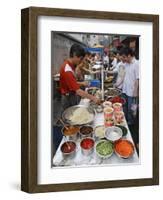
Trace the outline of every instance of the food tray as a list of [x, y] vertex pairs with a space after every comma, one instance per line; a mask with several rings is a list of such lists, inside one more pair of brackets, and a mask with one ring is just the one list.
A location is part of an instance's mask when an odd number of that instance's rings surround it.
[[107, 88], [107, 90], [105, 90], [104, 94], [106, 98], [108, 98], [118, 96], [122, 94], [121, 90], [120, 90], [116, 88]]

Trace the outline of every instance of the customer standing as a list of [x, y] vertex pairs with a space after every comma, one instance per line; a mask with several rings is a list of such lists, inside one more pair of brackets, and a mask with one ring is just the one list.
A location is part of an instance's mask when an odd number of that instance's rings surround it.
[[139, 61], [135, 59], [133, 50], [127, 47], [122, 49], [121, 48], [120, 54], [125, 62], [126, 62], [125, 69], [125, 77], [124, 79], [122, 91], [125, 96], [127, 108], [126, 112], [125, 112], [128, 124], [129, 125], [135, 124], [134, 123], [134, 118], [133, 113], [132, 106], [135, 102], [135, 99], [138, 98], [139, 79]]
[[75, 70], [76, 66], [80, 64], [82, 61], [85, 55], [85, 51], [84, 50], [81, 46], [77, 44], [73, 44], [70, 49], [70, 56], [62, 65], [60, 69], [60, 85], [61, 99], [62, 111], [67, 108], [71, 106], [76, 105], [79, 103], [78, 100], [79, 99], [78, 96], [90, 99], [96, 103], [100, 103], [100, 99], [97, 98], [80, 89], [80, 85], [77, 82], [75, 75]]
[[118, 65], [118, 73], [116, 81], [114, 85], [114, 87], [116, 87], [121, 90], [122, 90], [124, 80], [125, 76], [125, 68], [126, 62], [125, 64], [125, 60], [121, 55], [119, 56], [120, 62], [116, 65]]
[[105, 71], [108, 67], [109, 63], [109, 57], [106, 52], [105, 54], [104, 52], [103, 61]]

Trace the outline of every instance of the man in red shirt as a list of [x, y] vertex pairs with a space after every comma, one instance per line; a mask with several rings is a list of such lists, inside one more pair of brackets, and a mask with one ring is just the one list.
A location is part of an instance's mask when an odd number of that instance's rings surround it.
[[76, 105], [79, 103], [78, 100], [78, 96], [90, 99], [91, 100], [98, 104], [99, 102], [100, 104], [100, 99], [97, 98], [80, 89], [80, 85], [77, 81], [75, 75], [75, 70], [76, 66], [80, 64], [80, 63], [83, 59], [85, 55], [85, 51], [84, 50], [81, 46], [77, 44], [73, 44], [70, 49], [70, 56], [62, 65], [60, 69], [60, 90], [62, 98], [61, 99], [62, 108], [63, 110], [71, 106]]

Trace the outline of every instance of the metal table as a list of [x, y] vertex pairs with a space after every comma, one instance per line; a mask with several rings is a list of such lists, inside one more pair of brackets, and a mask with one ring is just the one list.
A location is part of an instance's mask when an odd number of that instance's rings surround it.
[[[64, 158], [60, 150], [61, 145], [65, 142], [65, 139], [64, 136], [53, 158], [53, 164], [55, 167], [68, 166], [84, 166], [104, 164], [113, 165], [138, 164], [139, 162], [139, 158], [137, 154], [136, 149], [132, 157], [128, 159], [124, 159], [119, 157], [114, 153], [113, 154], [110, 158], [105, 159], [99, 158], [98, 154], [97, 156], [95, 150], [94, 151], [91, 155], [87, 156], [83, 155], [81, 151], [80, 144], [80, 138], [76, 141], [77, 145], [76, 154], [73, 158]], [[97, 114], [94, 120], [93, 125], [94, 127], [98, 125], [104, 125], [104, 117], [103, 113], [97, 113]], [[127, 128], [128, 132], [125, 138], [129, 140], [133, 143], [133, 140], [129, 129], [127, 123], [125, 119], [124, 124], [124, 126]], [[80, 104], [84, 104], [82, 99], [80, 103]]]

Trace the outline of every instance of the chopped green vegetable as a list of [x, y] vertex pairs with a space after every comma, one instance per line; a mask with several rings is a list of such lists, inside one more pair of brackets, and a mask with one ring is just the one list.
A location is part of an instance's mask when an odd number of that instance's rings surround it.
[[102, 141], [98, 143], [96, 147], [96, 150], [100, 155], [105, 156], [110, 155], [113, 151], [113, 146], [111, 142], [109, 141]]

